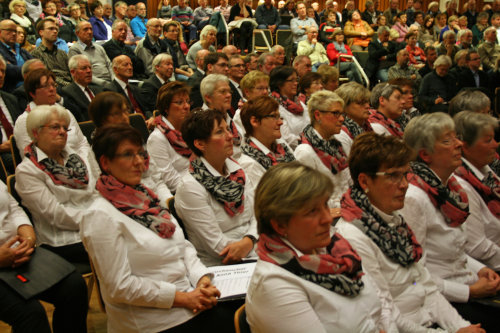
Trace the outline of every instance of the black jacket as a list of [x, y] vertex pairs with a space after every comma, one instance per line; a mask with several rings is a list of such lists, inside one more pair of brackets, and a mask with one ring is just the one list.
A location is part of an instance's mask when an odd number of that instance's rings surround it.
[[127, 55], [131, 59], [133, 66], [134, 75], [133, 77], [137, 79], [145, 79], [146, 77], [144, 73], [145, 72], [144, 63], [140, 58], [136, 56], [132, 48], [128, 46], [113, 39], [111, 39], [102, 45], [105, 50], [108, 57], [111, 61], [116, 57], [120, 55]]
[[157, 94], [162, 85], [160, 81], [154, 73], [149, 79], [145, 80], [141, 88], [142, 96], [144, 102], [148, 110], [156, 110]]
[[[146, 104], [144, 102], [139, 87], [132, 84], [129, 84], [131, 90], [133, 95], [139, 106], [143, 112], [146, 119], [151, 118], [153, 110], [148, 109]], [[130, 103], [130, 100], [125, 92], [117, 81], [114, 79], [104, 90], [113, 91], [119, 93], [126, 97]], [[131, 103], [130, 104], [131, 109], [130, 112], [132, 113], [136, 113]]]
[[[22, 65], [17, 64], [16, 56], [4, 45], [4, 43], [0, 42], [0, 53], [7, 63], [4, 83], [3, 90], [8, 92], [12, 92], [16, 87], [19, 82], [23, 81], [23, 78], [21, 72]], [[33, 58], [30, 53], [20, 47], [20, 54], [22, 58], [26, 61]]]
[[[77, 84], [74, 82], [67, 86], [62, 88], [62, 90], [64, 101], [64, 107], [68, 109], [71, 113], [72, 112], [78, 122], [86, 121], [90, 120], [88, 112], [88, 107], [90, 103], [87, 97]], [[97, 85], [91, 84], [87, 87], [92, 91], [95, 97], [99, 93], [105, 89]]]

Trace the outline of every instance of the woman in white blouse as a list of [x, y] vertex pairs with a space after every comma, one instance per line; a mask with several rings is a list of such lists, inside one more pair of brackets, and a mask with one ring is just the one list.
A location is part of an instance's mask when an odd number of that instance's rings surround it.
[[225, 310], [218, 306], [212, 310], [220, 293], [211, 283], [211, 275], [197, 257], [195, 249], [184, 237], [181, 229], [173, 217], [162, 207], [156, 194], [141, 183], [142, 172], [146, 169], [149, 157], [143, 146], [142, 138], [138, 131], [124, 123], [99, 127], [94, 138], [93, 150], [103, 172], [97, 181], [96, 188], [100, 195], [94, 202], [82, 224], [81, 233], [83, 240], [96, 269], [103, 298], [106, 305], [109, 332], [198, 332], [215, 325], [223, 331], [228, 332], [232, 323], [229, 316], [220, 316]]
[[[38, 298], [56, 306], [52, 320], [52, 328], [54, 333], [75, 332], [87, 333], [86, 322], [88, 305], [86, 284], [81, 275], [75, 271], [51, 287], [29, 299], [25, 299], [3, 281], [0, 284], [0, 319], [12, 326], [14, 332], [27, 333], [31, 332], [50, 333], [51, 330], [44, 307], [39, 303]], [[29, 263], [35, 250], [36, 238], [35, 233], [30, 221], [15, 199], [9, 194], [4, 183], [0, 181], [0, 268], [5, 272], [11, 270], [13, 274], [21, 266]]]
[[255, 258], [253, 249], [256, 238], [256, 224], [253, 214], [253, 192], [247, 184], [248, 180], [243, 170], [238, 163], [231, 158], [233, 151], [233, 137], [222, 113], [213, 109], [197, 110], [190, 114], [184, 122], [181, 130], [183, 138], [194, 154], [190, 161], [189, 172], [183, 177], [175, 196], [175, 208], [179, 216], [183, 221], [187, 231], [188, 237], [195, 247], [202, 262], [209, 266], [238, 262], [246, 258]]
[[343, 100], [336, 94], [330, 91], [325, 90], [314, 93], [311, 97], [308, 103], [308, 107], [311, 123], [304, 128], [299, 145], [294, 152], [297, 160], [306, 165], [327, 175], [334, 185], [334, 189], [328, 205], [335, 210], [333, 210], [335, 217], [340, 217], [340, 200], [343, 194], [349, 187], [350, 177], [347, 162], [347, 157], [339, 141], [334, 138], [334, 134], [339, 134], [344, 120], [345, 115], [343, 111]]
[[293, 149], [297, 148], [300, 134], [309, 123], [309, 115], [307, 111], [300, 102], [297, 97], [298, 77], [296, 71], [290, 66], [280, 66], [273, 69], [270, 74], [270, 84], [271, 94], [280, 104], [279, 110], [283, 120], [283, 125], [281, 129], [283, 140]]
[[349, 156], [352, 144], [355, 138], [362, 133], [373, 131], [368, 119], [370, 115], [370, 91], [359, 83], [355, 82], [349, 82], [342, 85], [334, 91], [344, 100], [344, 111], [346, 115], [343, 124], [341, 133], [335, 135], [336, 139], [341, 142], [344, 152]]
[[51, 106], [46, 105], [35, 107], [28, 115], [26, 122], [26, 129], [33, 141], [24, 150], [25, 159], [16, 169], [16, 189], [20, 196], [23, 204], [31, 212], [37, 236], [37, 241], [44, 247], [56, 253], [75, 265], [79, 272], [89, 272], [88, 256], [81, 241], [79, 233], [81, 220], [88, 213], [88, 209], [95, 197], [95, 186], [96, 176], [89, 162], [89, 155], [83, 156], [78, 154], [66, 145], [70, 128], [70, 120], [69, 111], [55, 104]]
[[262, 178], [256, 191], [255, 215], [258, 221], [259, 239], [257, 247], [259, 258], [247, 291], [246, 304], [247, 320], [253, 332], [354, 332], [397, 332], [396, 322], [398, 315], [388, 293], [380, 293], [369, 274], [363, 272], [360, 258], [347, 241], [331, 228], [332, 218], [327, 204], [334, 186], [327, 176], [297, 162], [279, 164], [271, 168]]
[[423, 252], [411, 229], [397, 211], [403, 207], [405, 194], [408, 187], [406, 177], [410, 169], [409, 163], [414, 154], [404, 143], [392, 136], [381, 136], [371, 132], [359, 135], [354, 144], [349, 159], [349, 166], [354, 184], [344, 196], [342, 202], [342, 217], [336, 225], [338, 232], [346, 238], [362, 258], [363, 269], [373, 277], [379, 289], [390, 293], [403, 318], [398, 322], [398, 330], [406, 332], [433, 332], [432, 325], [437, 325], [448, 332], [484, 332], [479, 325], [470, 326], [469, 322], [465, 321], [442, 295], [427, 270], [420, 261], [422, 257]]
[[500, 289], [500, 277], [493, 271], [466, 254], [466, 220], [469, 215], [469, 200], [466, 193], [452, 174], [454, 170], [462, 164], [461, 155], [462, 142], [456, 137], [454, 122], [449, 115], [437, 112], [413, 118], [405, 129], [404, 140], [417, 154], [417, 160], [411, 164], [413, 174], [408, 178], [410, 184], [405, 199], [402, 215], [414, 232], [425, 253], [425, 265], [442, 294], [446, 297], [463, 317], [472, 322], [480, 323], [489, 332], [495, 332], [500, 325], [497, 308], [471, 301], [475, 298], [480, 298], [495, 295]]
[[189, 162], [189, 158], [192, 153], [182, 138], [180, 130], [183, 122], [190, 111], [190, 100], [189, 96], [190, 88], [184, 83], [176, 81], [162, 86], [158, 92], [157, 105], [160, 114], [155, 119], [155, 123], [156, 127], [149, 137], [147, 143], [148, 152], [157, 165], [171, 164], [180, 177], [188, 172]]
[[293, 152], [283, 140], [280, 140], [281, 136], [280, 128], [283, 123], [279, 111], [279, 104], [272, 97], [266, 96], [262, 96], [248, 101], [242, 108], [241, 117], [246, 134], [245, 142], [242, 146], [242, 155], [239, 161], [248, 179], [248, 185], [254, 190], [263, 174], [272, 166], [284, 162], [289, 162], [295, 160]]
[[498, 144], [495, 140], [495, 131], [498, 127], [498, 121], [490, 115], [467, 111], [463, 111], [454, 116], [457, 135], [463, 142], [462, 151], [462, 158], [463, 164], [454, 171], [460, 184], [466, 192], [469, 199], [469, 209], [470, 215], [467, 220], [466, 227], [466, 250], [469, 255], [496, 271], [500, 271], [500, 195], [498, 191], [500, 180], [488, 164], [492, 163], [495, 157]]

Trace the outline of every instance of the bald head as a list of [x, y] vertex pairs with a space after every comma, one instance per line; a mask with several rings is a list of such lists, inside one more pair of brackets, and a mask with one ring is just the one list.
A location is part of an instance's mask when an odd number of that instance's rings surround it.
[[203, 69], [204, 67], [204, 60], [206, 56], [210, 53], [207, 49], [203, 49], [198, 51], [195, 58], [195, 62], [197, 66], [199, 69]]
[[75, 32], [77, 36], [81, 42], [87, 45], [91, 45], [93, 37], [93, 31], [91, 23], [87, 21], [83, 21], [79, 22], [75, 30]]
[[155, 41], [157, 41], [161, 35], [162, 31], [162, 27], [161, 22], [158, 18], [153, 18], [148, 21], [146, 25], [147, 29], [147, 34], [148, 32], [149, 37]]
[[234, 55], [238, 55], [238, 51], [236, 47], [233, 45], [228, 45], [224, 47], [223, 46], [222, 52], [226, 54], [228, 57], [229, 58]]
[[120, 56], [115, 57], [112, 62], [112, 65], [115, 76], [122, 81], [127, 82], [133, 75], [133, 66], [131, 60], [128, 56], [124, 55], [120, 55]]
[[9, 19], [5, 19], [5, 20], [0, 21], [0, 41], [10, 46], [12, 46], [16, 43], [17, 33], [17, 26], [15, 22]]

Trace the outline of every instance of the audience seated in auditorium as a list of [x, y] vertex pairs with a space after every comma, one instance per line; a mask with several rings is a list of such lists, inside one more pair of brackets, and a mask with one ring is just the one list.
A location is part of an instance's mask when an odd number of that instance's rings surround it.
[[153, 73], [153, 69], [152, 64], [154, 58], [158, 55], [167, 51], [167, 43], [164, 39], [160, 39], [163, 30], [161, 24], [160, 20], [156, 18], [152, 18], [146, 24], [147, 28], [147, 32], [144, 37], [144, 38], [140, 40], [135, 49], [135, 53], [137, 57], [141, 59], [145, 67], [145, 72], [146, 76], [150, 77]]
[[174, 66], [172, 58], [169, 54], [164, 53], [160, 53], [154, 58], [152, 62], [153, 74], [150, 78], [144, 81], [141, 88], [141, 92], [143, 96], [142, 99], [144, 102], [146, 109], [151, 110], [156, 110], [158, 90], [165, 84], [172, 81], [175, 81], [175, 77], [173, 74], [174, 70]]
[[97, 41], [106, 41], [110, 39], [112, 35], [111, 31], [112, 23], [109, 19], [103, 16], [104, 12], [103, 5], [99, 1], [95, 1], [90, 4], [90, 8], [92, 15], [89, 19], [89, 23], [91, 24], [94, 38]]
[[391, 135], [399, 138], [403, 138], [403, 130], [400, 124], [395, 121], [402, 115], [404, 101], [402, 97], [401, 87], [387, 83], [378, 83], [373, 89], [370, 98], [371, 106], [376, 110], [370, 116], [368, 120], [372, 127], [374, 132], [380, 135], [384, 135], [388, 136]]

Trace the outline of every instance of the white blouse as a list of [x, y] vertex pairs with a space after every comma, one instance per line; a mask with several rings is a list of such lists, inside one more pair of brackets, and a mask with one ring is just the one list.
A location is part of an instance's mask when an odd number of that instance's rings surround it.
[[185, 308], [173, 307], [176, 291], [187, 292], [193, 290], [201, 277], [208, 274], [206, 267], [200, 262], [192, 245], [185, 240], [181, 229], [173, 218], [176, 228], [174, 235], [168, 239], [161, 238], [151, 230], [118, 211], [112, 204], [99, 195], [90, 208], [81, 225], [81, 238], [94, 264], [99, 280], [103, 299], [106, 305], [108, 332], [156, 332], [165, 330], [183, 323], [194, 317], [193, 311]]
[[7, 187], [1, 180], [0, 183], [0, 246], [6, 242], [11, 238], [17, 235], [17, 230], [20, 226], [25, 225], [31, 225], [30, 221], [23, 210], [19, 205], [17, 201], [9, 194]]
[[[442, 328], [450, 332], [455, 332], [460, 328], [470, 326], [469, 322], [463, 319], [439, 291], [430, 274], [420, 262], [414, 263], [407, 267], [404, 267], [387, 257], [374, 241], [353, 224], [341, 218], [336, 225], [338, 232], [346, 238], [362, 259], [363, 270], [370, 275], [381, 290], [389, 292], [400, 311], [402, 319], [397, 323], [400, 331], [422, 332], [435, 331], [427, 328], [436, 322]], [[401, 224], [401, 219], [397, 216], [390, 221], [384, 219], [391, 225], [395, 226]]]
[[[80, 156], [86, 156], [91, 149], [89, 144], [86, 138], [83, 134], [76, 119], [74, 118], [73, 114], [66, 109], [70, 119], [69, 129], [66, 146], [77, 153]], [[24, 152], [24, 148], [32, 142], [26, 128], [26, 120], [29, 112], [24, 111], [16, 120], [14, 128], [14, 135], [19, 152], [22, 159], [25, 160]], [[31, 102], [27, 105], [31, 110], [38, 106], [33, 102]]]
[[307, 144], [301, 144], [295, 149], [294, 154], [297, 160], [303, 164], [308, 166], [324, 174], [330, 178], [334, 186], [334, 190], [329, 201], [329, 206], [332, 208], [340, 207], [340, 201], [343, 195], [349, 188], [352, 182], [350, 175], [349, 169], [347, 168], [336, 174], [333, 174], [325, 165], [318, 156], [311, 145]]
[[[181, 177], [187, 173], [189, 168], [189, 158], [183, 156], [177, 153], [165, 136], [158, 128], [155, 128], [148, 138], [147, 147], [148, 152], [157, 165], [162, 166], [166, 166], [170, 165], [176, 172], [179, 182]], [[161, 118], [170, 128], [174, 128], [172, 124], [164, 117]], [[171, 189], [175, 190], [176, 188]]]
[[[89, 161], [88, 156], [80, 156], [87, 166], [89, 182], [86, 188], [75, 189], [62, 185], [56, 185], [50, 177], [29, 159], [25, 159], [16, 169], [16, 190], [22, 199], [22, 203], [31, 213], [37, 236], [37, 243], [49, 245], [55, 247], [73, 244], [81, 242], [79, 232], [80, 224], [83, 218], [90, 213], [88, 209], [96, 197], [96, 176], [93, 169], [89, 167]], [[39, 162], [48, 156], [37, 147], [35, 147]], [[64, 163], [66, 163], [70, 154], [75, 152], [66, 147], [63, 151], [64, 157]]]
[[280, 114], [283, 119], [283, 124], [280, 129], [282, 135], [282, 139], [294, 150], [297, 146], [299, 141], [300, 135], [305, 127], [310, 123], [310, 118], [306, 108], [301, 115], [296, 115], [290, 112], [281, 105], [280, 104], [279, 109]]
[[[246, 308], [247, 320], [253, 333], [279, 332], [296, 333], [309, 332], [314, 333], [327, 332], [358, 333], [369, 332], [373, 333], [383, 330], [388, 333], [398, 331], [394, 321], [398, 315], [388, 294], [381, 294], [369, 274], [363, 274], [364, 289], [355, 297], [347, 297], [331, 291], [312, 282], [306, 280], [274, 264], [260, 260], [258, 260], [247, 291], [246, 302]], [[296, 250], [300, 256], [300, 251]]]
[[[244, 211], [231, 217], [225, 212], [223, 204], [219, 202], [189, 172], [184, 176], [175, 196], [175, 209], [185, 225], [189, 239], [198, 251], [198, 255], [204, 264], [208, 266], [222, 265], [222, 258], [218, 255], [226, 246], [240, 240], [248, 234], [257, 238], [256, 223], [253, 211], [253, 192], [249, 186], [245, 186], [244, 195]], [[240, 168], [238, 164], [226, 158], [226, 167], [228, 174]], [[203, 162], [211, 174], [215, 176], [222, 176], [202, 157]], [[256, 258], [253, 249], [246, 258]]]
[[334, 136], [336, 140], [340, 142], [345, 153], [348, 157], [350, 155], [350, 151], [354, 140], [349, 136], [349, 134], [342, 129], [340, 133], [335, 135]]
[[[488, 266], [490, 268], [496, 271], [500, 271], [500, 220], [491, 213], [486, 204], [479, 194], [469, 182], [456, 175], [455, 176], [459, 183], [466, 192], [469, 200], [469, 212], [470, 214], [465, 223], [466, 239], [466, 248], [467, 254]], [[463, 158], [463, 162], [469, 166], [478, 179], [482, 180], [487, 172], [492, 171], [490, 167], [486, 165], [482, 170], [479, 170]]]
[[467, 255], [465, 251], [466, 236], [464, 223], [459, 227], [450, 227], [445, 221], [440, 211], [433, 205], [428, 196], [422, 189], [410, 184], [406, 194], [404, 208], [400, 211], [405, 220], [414, 232], [418, 242], [422, 245], [424, 252], [421, 261], [429, 271], [434, 281], [443, 295], [451, 302], [467, 302], [469, 298], [469, 286], [478, 280], [477, 274], [483, 265]]
[[392, 135], [387, 128], [382, 125], [378, 123], [371, 123], [371, 126], [374, 132], [377, 134], [384, 136], [390, 136]]

